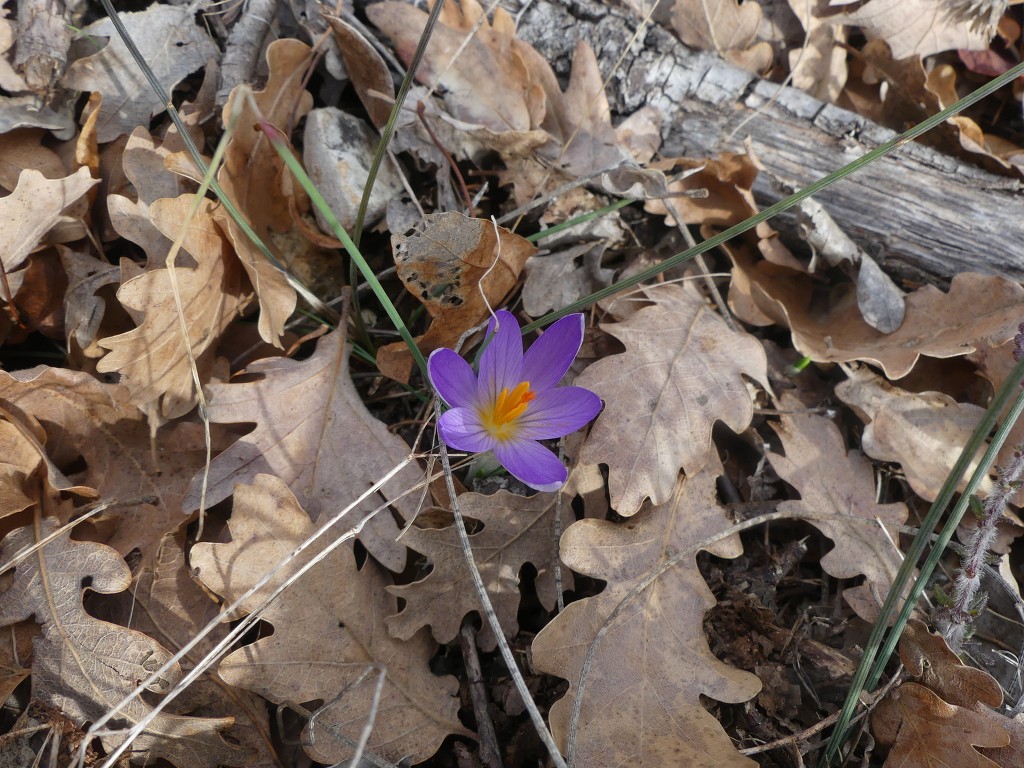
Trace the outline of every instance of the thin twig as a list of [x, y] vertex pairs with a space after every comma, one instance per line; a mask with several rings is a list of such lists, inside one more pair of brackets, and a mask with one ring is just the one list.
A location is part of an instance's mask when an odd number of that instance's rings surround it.
[[[443, 442], [439, 442], [439, 451], [455, 524], [475, 589], [481, 601], [484, 614], [497, 640], [499, 650], [514, 683], [523, 701], [536, 732], [543, 742], [556, 768], [568, 768], [536, 704], [516, 663], [473, 557], [472, 548], [458, 501], [446, 447]], [[439, 397], [435, 391], [434, 398], [435, 411], [439, 413], [443, 410]]]
[[476, 644], [476, 631], [469, 616], [463, 618], [459, 636], [460, 644], [466, 666], [467, 680], [479, 738], [479, 759], [488, 768], [502, 768], [501, 754], [495, 730], [487, 708], [487, 692], [485, 687]]

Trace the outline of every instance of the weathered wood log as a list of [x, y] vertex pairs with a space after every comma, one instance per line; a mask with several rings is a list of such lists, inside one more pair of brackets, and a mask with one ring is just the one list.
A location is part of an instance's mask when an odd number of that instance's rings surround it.
[[[653, 23], [644, 30], [616, 68], [607, 91], [613, 112], [624, 115], [649, 104], [665, 113], [662, 155], [698, 157], [742, 150], [748, 136], [758, 158], [768, 172], [760, 174], [753, 190], [760, 205], [770, 205], [788, 194], [771, 180], [773, 175], [801, 187], [843, 166], [896, 135], [892, 131], [844, 109], [818, 101], [799, 90], [764, 81], [708, 53], [696, 53], [685, 47], [671, 32]], [[995, 273], [1024, 280], [1024, 184], [1018, 179], [1000, 176], [917, 143], [911, 143], [815, 196], [846, 231], [890, 270], [909, 276], [922, 273], [944, 279], [963, 270]], [[568, 73], [576, 40], [587, 39], [597, 54], [602, 73], [610, 73], [641, 21], [628, 12], [607, 7], [604, 0], [535, 0], [522, 16], [518, 35], [542, 52], [560, 74]], [[791, 219], [784, 214], [774, 224], [785, 231]], [[733, 137], [729, 135], [746, 119], [750, 119]]]

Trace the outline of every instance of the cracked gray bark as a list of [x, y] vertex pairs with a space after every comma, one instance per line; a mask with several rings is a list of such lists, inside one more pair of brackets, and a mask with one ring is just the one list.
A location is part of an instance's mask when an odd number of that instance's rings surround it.
[[[607, 93], [613, 111], [623, 116], [649, 104], [665, 113], [662, 156], [703, 157], [727, 151], [743, 152], [747, 137], [764, 169], [753, 187], [758, 203], [765, 207], [788, 195], [771, 177], [802, 187], [832, 172], [893, 137], [895, 133], [856, 114], [816, 100], [796, 89], [782, 88], [729, 65], [713, 54], [692, 52], [665, 29], [653, 24], [640, 34], [611, 78]], [[961, 271], [980, 271], [1024, 280], [1024, 223], [1021, 181], [991, 173], [913, 142], [820, 193], [815, 197], [861, 246], [879, 257], [886, 268], [909, 277], [947, 277]], [[602, 0], [535, 0], [522, 16], [517, 35], [537, 48], [561, 76], [568, 75], [575, 41], [586, 38], [596, 52], [603, 75], [611, 72], [641, 21], [627, 12], [605, 7]], [[784, 214], [771, 222], [784, 231], [792, 226], [792, 217]], [[734, 137], [729, 134], [750, 117]]]

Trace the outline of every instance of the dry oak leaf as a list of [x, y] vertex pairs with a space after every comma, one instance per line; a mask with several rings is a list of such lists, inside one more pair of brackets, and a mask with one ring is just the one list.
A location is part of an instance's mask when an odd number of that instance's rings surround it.
[[[426, 86], [443, 88], [445, 104], [453, 117], [459, 120], [480, 125], [494, 132], [526, 132], [539, 123], [544, 113], [544, 91], [532, 82], [515, 39], [515, 22], [504, 9], [497, 7], [489, 24], [477, 0], [463, 0], [444, 7], [416, 74], [417, 80]], [[408, 3], [389, 0], [367, 7], [367, 17], [394, 43], [397, 54], [404, 63], [409, 63], [425, 27], [428, 14]]]
[[[258, 126], [264, 119], [288, 135], [291, 128], [312, 109], [312, 95], [302, 87], [313, 57], [310, 47], [294, 39], [283, 39], [272, 42], [266, 52], [269, 74], [265, 88], [246, 97], [251, 88], [244, 84], [233, 89], [221, 114], [225, 126], [236, 119], [234, 113], [238, 104], [237, 128], [226, 150], [218, 181], [264, 243], [274, 252], [279, 263], [289, 263], [284, 254], [297, 259], [314, 247], [294, 230], [287, 196], [282, 190], [282, 161]], [[251, 242], [231, 216], [222, 207], [217, 214], [218, 222], [228, 234], [256, 292], [260, 302], [259, 331], [264, 340], [279, 347], [285, 324], [297, 302], [296, 293], [281, 270], [267, 259]]]
[[[16, 270], [33, 251], [47, 242], [66, 242], [82, 237], [84, 231], [78, 217], [68, 217], [68, 209], [76, 205], [99, 180], [92, 178], [87, 168], [81, 168], [72, 175], [60, 179], [47, 179], [38, 170], [26, 169], [20, 173], [17, 188], [10, 194], [0, 199], [0, 240], [6, 244], [0, 252], [0, 262], [7, 273]], [[60, 233], [48, 238], [47, 234], [56, 228]]]
[[935, 693], [948, 704], [977, 710], [979, 704], [997, 709], [1003, 703], [1003, 694], [999, 684], [991, 675], [980, 669], [966, 666], [950, 648], [941, 635], [931, 633], [922, 620], [911, 619], [901, 635], [899, 645], [899, 655], [909, 674]]
[[814, 15], [814, 4], [804, 0], [787, 0], [787, 4], [806, 32], [806, 43], [788, 51], [788, 61], [792, 75], [792, 85], [804, 91], [815, 98], [826, 103], [833, 103], [841, 93], [848, 77], [847, 53], [843, 45], [846, 41], [846, 34], [843, 29], [830, 23], [828, 19]]
[[[219, 615], [220, 609], [210, 594], [195, 581], [184, 553], [184, 530], [180, 529], [164, 536], [159, 545], [152, 567], [141, 569], [131, 590], [118, 594], [116, 603], [104, 604], [108, 611], [98, 617], [132, 628], [175, 650], [182, 648]], [[255, 764], [259, 766], [280, 766], [273, 746], [266, 703], [254, 694], [227, 684], [210, 669], [173, 700], [166, 711], [181, 715], [220, 717], [229, 715], [235, 721], [227, 735], [256, 755]], [[229, 632], [226, 626], [219, 625], [183, 658], [180, 664], [183, 672], [189, 672]]]
[[[537, 569], [535, 586], [540, 603], [550, 612], [555, 606], [555, 516], [557, 507], [561, 507], [561, 525], [563, 530], [575, 520], [569, 498], [557, 504], [559, 493], [542, 493], [526, 498], [501, 490], [488, 496], [469, 492], [458, 497], [463, 515], [481, 522], [484, 528], [469, 535], [473, 554], [503, 630], [508, 638], [516, 637], [519, 630], [517, 615], [520, 603], [520, 573], [525, 563], [532, 563]], [[429, 558], [433, 569], [427, 576], [413, 583], [389, 588], [390, 592], [405, 602], [404, 610], [387, 620], [388, 632], [400, 639], [407, 639], [428, 624], [436, 640], [444, 645], [458, 636], [463, 617], [473, 611], [482, 611], [455, 527], [450, 525], [443, 528], [410, 527], [401, 538], [407, 546]], [[485, 621], [477, 638], [483, 651], [494, 650], [497, 640]], [[564, 573], [563, 588], [571, 588], [570, 574]]]
[[[205, 503], [210, 506], [230, 496], [237, 483], [252, 482], [259, 473], [272, 474], [284, 481], [314, 519], [335, 516], [410, 456], [409, 446], [370, 414], [349, 376], [348, 351], [343, 328], [321, 338], [313, 356], [300, 362], [285, 358], [266, 358], [251, 364], [246, 372], [259, 378], [243, 383], [211, 384], [207, 390], [209, 417], [213, 423], [256, 424], [256, 428], [213, 459]], [[410, 520], [418, 509], [418, 494], [401, 495], [423, 482], [423, 474], [415, 464], [407, 465], [385, 485], [353, 509], [345, 519], [351, 525], [382, 504], [389, 504]], [[370, 519], [358, 538], [381, 563], [398, 572], [405, 568], [405, 547], [395, 540], [399, 531], [388, 509]], [[198, 509], [202, 476], [196, 476], [183, 505], [186, 510]]]
[[941, 0], [871, 0], [849, 13], [831, 17], [833, 23], [859, 26], [869, 38], [881, 38], [889, 44], [894, 58], [901, 59], [916, 55], [922, 58], [931, 54], [954, 49], [979, 50], [989, 48], [990, 33], [974, 28], [970, 22], [955, 18], [949, 11], [950, 4]]
[[[99, 372], [119, 372], [132, 394], [132, 402], [142, 407], [158, 401], [160, 415], [169, 420], [185, 415], [196, 405], [197, 395], [189, 351], [204, 381], [212, 370], [216, 345], [230, 323], [239, 316], [250, 300], [249, 288], [230, 246], [213, 218], [214, 202], [203, 199], [183, 235], [182, 247], [194, 259], [196, 266], [175, 266], [173, 276], [168, 269], [154, 269], [124, 283], [116, 294], [122, 305], [146, 316], [143, 323], [131, 331], [99, 340], [99, 345], [111, 351], [96, 365]], [[186, 219], [195, 201], [194, 194], [156, 200], [149, 208], [153, 221], [166, 236], [173, 237]], [[188, 332], [188, 346], [183, 338], [178, 299]]]
[[979, 753], [974, 747], [1005, 747], [1011, 742], [1007, 731], [995, 721], [979, 713], [947, 703], [929, 689], [916, 683], [904, 682], [877, 706], [871, 717], [872, 732], [882, 745], [893, 745], [884, 765], [890, 768], [931, 768], [954, 765], [958, 768], [998, 768], [996, 764]]
[[[591, 768], [617, 768], [621, 766], [686, 766], [690, 768], [752, 768], [757, 764], [738, 753], [723, 728], [701, 703], [702, 695], [722, 702], [744, 702], [758, 693], [761, 683], [754, 675], [727, 666], [710, 653], [701, 620], [716, 600], [695, 566], [698, 543], [729, 531], [732, 522], [716, 500], [716, 472], [706, 471], [678, 481], [668, 502], [656, 507], [646, 506], [638, 515], [620, 524], [586, 518], [567, 529], [561, 540], [562, 560], [574, 571], [608, 581], [603, 593], [571, 604], [539, 633], [533, 644], [533, 664], [540, 671], [569, 680], [569, 693], [551, 707], [550, 722], [555, 739], [565, 748], [574, 698], [580, 695], [580, 675], [590, 648], [597, 643], [583, 688], [574, 764]], [[736, 557], [742, 551], [737, 537], [731, 536], [705, 548], [722, 557]], [[655, 580], [624, 604], [629, 593], [650, 577]]]
[[[0, 601], [0, 627], [33, 617], [43, 630], [33, 643], [32, 674], [32, 699], [56, 708], [80, 726], [103, 716], [173, 655], [156, 641], [142, 633], [93, 618], [83, 608], [83, 580], [88, 579], [88, 588], [103, 595], [124, 592], [131, 584], [130, 570], [120, 556], [104, 544], [72, 541], [67, 530], [15, 567], [13, 580]], [[162, 757], [180, 768], [204, 768], [221, 763], [236, 766], [249, 765], [248, 752], [225, 742], [218, 733], [232, 725], [232, 718], [193, 718], [160, 713], [130, 747], [133, 758], [153, 762]], [[0, 562], [7, 562], [17, 553], [56, 531], [59, 523], [51, 517], [9, 533], [0, 546]], [[139, 697], [132, 697], [114, 721], [130, 727], [149, 714], [152, 708]], [[172, 688], [181, 671], [175, 667], [149, 685], [152, 692], [163, 693]], [[121, 744], [123, 739], [113, 734], [101, 737], [108, 750]]]
[[[876, 521], [900, 526], [906, 519], [909, 511], [904, 503], [876, 504], [873, 466], [865, 457], [854, 451], [847, 453], [839, 430], [829, 419], [816, 415], [798, 412], [803, 406], [798, 400], [783, 397], [779, 402], [779, 409], [794, 411], [794, 415], [784, 415], [779, 423], [771, 425], [782, 441], [785, 456], [770, 452], [767, 456], [778, 475], [800, 493], [800, 500], [779, 502], [778, 510], [783, 513], [793, 511], [814, 517], [809, 521], [834, 542], [834, 547], [821, 561], [822, 567], [833, 577], [846, 579], [865, 574], [866, 584], [843, 591], [843, 595], [860, 617], [873, 624], [903, 560], [893, 542], [899, 538], [897, 529], [890, 529], [888, 535]], [[850, 515], [862, 518], [862, 522], [831, 516]]]
[[908, 374], [920, 356], [946, 358], [969, 354], [984, 342], [993, 347], [1014, 337], [1024, 311], [1024, 289], [1020, 284], [1001, 277], [962, 272], [953, 277], [947, 294], [929, 284], [906, 296], [904, 321], [894, 333], [883, 334], [866, 323], [859, 310], [855, 291], [834, 292], [826, 308], [818, 308], [810, 280], [760, 263], [749, 272], [753, 298], [761, 310], [792, 330], [793, 345], [802, 353], [819, 362], [867, 361], [880, 366], [889, 379], [898, 379]]
[[597, 419], [580, 457], [584, 464], [608, 464], [611, 505], [621, 515], [628, 517], [637, 511], [647, 496], [656, 505], [669, 501], [680, 467], [690, 476], [707, 466], [713, 452], [711, 433], [715, 421], [721, 421], [738, 433], [750, 424], [754, 407], [743, 374], [763, 383], [767, 377], [767, 361], [762, 347], [751, 335], [730, 329], [692, 286], [671, 284], [648, 290], [648, 298], [655, 303], [617, 324], [602, 324], [601, 329], [623, 342], [627, 351], [595, 362], [578, 377], [575, 384], [592, 390], [605, 401], [605, 409]]
[[[386, 592], [391, 577], [370, 558], [359, 568], [350, 543], [336, 548], [260, 615], [274, 627], [274, 633], [230, 654], [221, 662], [218, 672], [227, 683], [251, 690], [276, 703], [304, 702], [318, 699], [328, 703], [317, 712], [315, 742], [304, 739], [308, 754], [318, 761], [333, 764], [348, 760], [371, 711], [378, 670], [386, 675], [368, 749], [393, 763], [409, 756], [415, 764], [433, 755], [448, 734], [468, 734], [458, 721], [458, 683], [454, 677], [433, 675], [428, 664], [436, 647], [424, 630], [407, 642], [391, 638], [384, 624], [385, 617], [397, 611], [397, 600]], [[205, 585], [232, 603], [276, 565], [287, 559], [316, 529], [283, 482], [271, 476], [258, 474], [251, 485], [237, 485], [230, 525], [231, 543], [194, 545], [190, 557]], [[262, 591], [247, 600], [240, 610], [246, 614], [258, 608], [267, 594], [322, 550], [329, 536], [291, 560]]]
[[[494, 224], [485, 219], [470, 218], [458, 212], [427, 214], [411, 235], [391, 235], [397, 271], [407, 290], [423, 303], [433, 320], [427, 332], [415, 341], [425, 354], [441, 347], [453, 347], [462, 334], [488, 317], [492, 306], [498, 306], [516, 285], [527, 260], [537, 250], [529, 241], [500, 226], [496, 236]], [[400, 381], [407, 382], [412, 364], [411, 353], [402, 341], [380, 348], [377, 361], [381, 372]]]
[[[102, 498], [126, 501], [152, 496], [152, 501], [121, 508], [116, 513], [117, 526], [106, 543], [122, 554], [139, 549], [145, 566], [151, 562], [163, 533], [177, 529], [188, 517], [182, 513], [181, 500], [189, 481], [205, 462], [204, 439], [200, 425], [182, 424], [161, 427], [153, 438], [145, 415], [129, 401], [129, 392], [124, 386], [101, 383], [87, 373], [41, 366], [12, 373], [0, 371], [0, 397], [40, 420], [46, 431], [48, 456], [59, 467], [79, 467], [84, 459], [85, 471], [79, 482], [96, 489]], [[216, 444], [222, 440], [214, 433]]]
[[[867, 424], [861, 440], [862, 450], [873, 459], [898, 463], [902, 466], [908, 482], [915, 493], [927, 500], [933, 501], [986, 410], [970, 403], [959, 403], [944, 393], [934, 392], [909, 392], [891, 384], [864, 367], [850, 372], [850, 379], [835, 386], [835, 395], [856, 411]], [[977, 457], [968, 470], [967, 478], [976, 466]]]
[[[165, 105], [155, 93], [107, 17], [84, 28], [80, 33], [91, 40], [106, 36], [110, 39], [100, 52], [74, 62], [68, 69], [62, 81], [65, 87], [83, 91], [97, 91], [103, 95], [97, 127], [99, 143], [111, 141], [141, 125], [149, 125], [151, 118], [164, 110]], [[120, 18], [158, 80], [169, 93], [185, 78], [218, 56], [217, 48], [204, 29], [195, 22], [194, 10], [189, 7], [153, 3], [146, 11], [120, 14]]]
[[733, 64], [754, 73], [761, 73], [771, 65], [773, 55], [771, 45], [765, 41], [757, 42], [756, 38], [762, 18], [762, 10], [759, 4], [753, 0], [748, 0], [741, 5], [735, 0], [676, 0], [672, 13], [672, 26], [683, 42], [687, 45], [698, 50], [714, 50]]

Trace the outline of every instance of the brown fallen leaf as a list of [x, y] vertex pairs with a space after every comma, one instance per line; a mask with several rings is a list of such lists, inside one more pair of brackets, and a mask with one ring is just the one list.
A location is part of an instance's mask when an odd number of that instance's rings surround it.
[[[582, 695], [575, 763], [590, 768], [630, 765], [751, 768], [757, 764], [737, 752], [726, 732], [700, 701], [704, 696], [720, 701], [743, 702], [756, 695], [761, 686], [756, 677], [723, 664], [709, 650], [702, 626], [702, 617], [716, 602], [696, 567], [696, 553], [688, 550], [700, 541], [729, 529], [731, 523], [716, 499], [715, 472], [708, 470], [678, 481], [667, 504], [646, 507], [624, 524], [588, 519], [576, 523], [563, 534], [562, 560], [573, 570], [608, 582], [602, 594], [572, 603], [537, 635], [533, 645], [533, 661], [538, 670], [569, 680], [569, 693], [550, 708], [550, 722], [555, 739], [565, 748], [574, 697], [580, 696], [580, 675], [591, 644], [598, 641]], [[688, 556], [661, 574], [613, 619], [611, 615], [631, 590], [681, 552]], [[719, 557], [735, 557], [742, 552], [737, 538], [729, 537], [709, 548]]]
[[[349, 352], [343, 327], [322, 338], [310, 359], [299, 362], [286, 358], [266, 358], [251, 365], [246, 372], [258, 379], [244, 383], [212, 384], [208, 387], [209, 419], [216, 424], [257, 424], [255, 429], [212, 460], [206, 502], [209, 507], [230, 496], [237, 483], [252, 482], [258, 473], [271, 473], [286, 483], [306, 510], [317, 519], [334, 516], [407, 458], [411, 449], [370, 414], [347, 373]], [[408, 520], [417, 513], [419, 494], [401, 495], [423, 481], [423, 473], [412, 463], [350, 513], [346, 520], [352, 526], [366, 513], [388, 502]], [[360, 535], [360, 540], [381, 563], [398, 572], [405, 568], [406, 548], [395, 540], [399, 530], [387, 509], [369, 522]], [[191, 511], [199, 507], [202, 476], [196, 475], [182, 506]]]
[[760, 262], [748, 271], [752, 297], [763, 312], [791, 329], [794, 346], [802, 353], [819, 362], [867, 361], [881, 366], [889, 379], [898, 379], [908, 374], [920, 356], [945, 358], [968, 354], [982, 344], [996, 346], [1014, 337], [1024, 310], [1024, 287], [1003, 277], [962, 272], [953, 277], [948, 294], [929, 284], [906, 296], [904, 321], [894, 333], [884, 334], [872, 328], [861, 317], [854, 291], [833, 292], [824, 305], [809, 279]]
[[22, 171], [33, 168], [48, 179], [55, 180], [64, 178], [68, 172], [58, 154], [41, 143], [46, 133], [37, 128], [22, 128], [0, 135], [0, 187], [8, 191], [13, 191], [17, 186]]
[[[866, 576], [866, 584], [844, 590], [843, 595], [857, 614], [870, 623], [874, 622], [902, 561], [897, 545], [899, 534], [894, 528], [887, 533], [877, 521], [899, 525], [905, 522], [909, 511], [904, 503], [876, 504], [873, 466], [869, 461], [854, 451], [847, 452], [838, 428], [828, 419], [808, 412], [782, 416], [780, 422], [771, 425], [782, 442], [785, 456], [770, 452], [766, 455], [780, 477], [795, 488], [800, 495], [799, 501], [783, 501], [777, 506], [780, 512], [792, 511], [815, 514], [811, 523], [834, 542], [834, 547], [820, 562], [825, 571], [837, 578], [853, 578], [862, 574]], [[784, 397], [779, 400], [779, 409], [797, 411], [805, 407], [797, 399]], [[863, 517], [864, 523], [838, 518], [830, 521], [829, 514]]]
[[[282, 161], [258, 127], [260, 120], [266, 120], [288, 136], [292, 127], [312, 109], [312, 95], [302, 87], [313, 56], [310, 48], [298, 40], [280, 39], [271, 43], [266, 52], [269, 75], [264, 90], [253, 93], [248, 85], [237, 86], [231, 93], [222, 113], [224, 124], [232, 122], [236, 108], [238, 112], [236, 128], [224, 156], [224, 163], [218, 174], [218, 182], [266, 245], [276, 254], [279, 263], [288, 264], [284, 254], [300, 259], [313, 245], [295, 232], [287, 197], [281, 190]], [[296, 294], [282, 272], [253, 245], [232, 218], [221, 207], [216, 219], [228, 235], [256, 293], [260, 304], [259, 327], [261, 338], [279, 347], [285, 323], [297, 304]]]
[[[83, 581], [88, 579], [88, 589], [105, 595], [125, 591], [132, 582], [128, 567], [116, 552], [103, 544], [73, 541], [68, 529], [15, 567], [13, 579], [0, 602], [0, 627], [33, 617], [42, 627], [42, 634], [35, 640], [32, 661], [32, 698], [53, 707], [81, 726], [101, 717], [172, 656], [163, 646], [142, 633], [93, 618], [82, 606]], [[220, 763], [236, 766], [248, 765], [248, 752], [224, 741], [219, 733], [232, 725], [232, 718], [193, 718], [160, 713], [133, 742], [130, 753], [139, 759], [154, 761], [162, 757], [180, 768], [209, 768]], [[8, 562], [14, 555], [54, 532], [59, 525], [53, 518], [37, 519], [35, 525], [20, 528], [6, 536], [0, 546], [0, 562]], [[136, 696], [117, 715], [122, 727], [134, 725], [151, 712], [151, 706]], [[172, 687], [181, 670], [173, 669], [150, 685], [151, 692], [164, 693]], [[108, 750], [120, 745], [124, 738], [111, 732], [101, 739]]]
[[[83, 458], [86, 466], [82, 483], [96, 489], [102, 498], [126, 501], [153, 496], [152, 501], [122, 508], [115, 513], [117, 524], [106, 543], [124, 555], [138, 548], [145, 566], [151, 563], [163, 534], [176, 529], [187, 520], [180, 503], [190, 477], [202, 466], [206, 454], [201, 427], [190, 423], [162, 427], [153, 438], [144, 414], [129, 402], [129, 391], [121, 385], [103, 384], [88, 374], [62, 369], [40, 367], [9, 373], [0, 371], [0, 396], [33, 416], [46, 427], [48, 457], [59, 467], [81, 468]], [[214, 442], [219, 445], [224, 438], [214, 432]]]
[[[119, 372], [125, 385], [131, 390], [133, 403], [142, 407], [158, 401], [160, 414], [167, 420], [183, 416], [196, 405], [197, 393], [189, 353], [195, 361], [202, 382], [210, 376], [217, 342], [230, 323], [239, 316], [250, 301], [249, 288], [226, 239], [214, 221], [215, 202], [203, 199], [183, 236], [182, 247], [194, 260], [196, 267], [179, 263], [172, 277], [168, 269], [153, 269], [123, 284], [117, 295], [122, 305], [145, 315], [145, 320], [137, 328], [116, 336], [99, 340], [99, 345], [111, 351], [96, 365], [99, 372]], [[152, 219], [165, 236], [174, 237], [182, 226], [194, 203], [195, 195], [187, 194], [177, 198], [156, 200], [150, 208]], [[184, 342], [178, 300], [188, 332], [188, 349]]]
[[[980, 159], [985, 166], [995, 171], [1015, 170], [1020, 173], [1024, 173], [1024, 149], [1009, 141], [991, 133], [985, 133], [981, 126], [973, 119], [964, 115], [957, 115], [947, 119], [947, 124], [953, 127], [962, 149]], [[941, 64], [928, 73], [925, 88], [937, 100], [937, 109], [945, 109], [959, 99], [956, 70], [949, 64]]]
[[996, 764], [979, 753], [974, 747], [1006, 747], [1010, 741], [1009, 735], [999, 724], [976, 712], [947, 703], [925, 686], [910, 682], [901, 685], [877, 706], [871, 717], [872, 729], [879, 744], [893, 746], [884, 764], [890, 768], [932, 768], [936, 766], [953, 765], [965, 768], [997, 768]]
[[869, 38], [882, 38], [889, 44], [894, 58], [902, 59], [916, 54], [921, 57], [952, 49], [980, 50], [988, 47], [991, 35], [990, 31], [974, 28], [969, 22], [954, 17], [944, 3], [933, 0], [870, 0], [851, 12], [831, 17], [832, 23], [859, 26]]
[[[463, 333], [484, 321], [516, 285], [527, 259], [537, 251], [526, 239], [500, 226], [496, 237], [494, 224], [485, 219], [469, 218], [455, 211], [427, 215], [411, 235], [391, 235], [398, 274], [408, 291], [423, 303], [433, 320], [428, 331], [417, 339], [418, 347], [426, 354], [440, 347], [453, 347]], [[395, 342], [379, 349], [377, 361], [381, 372], [399, 381], [407, 382], [413, 359], [404, 342]]]
[[[415, 78], [429, 87], [441, 87], [445, 104], [452, 116], [459, 120], [483, 126], [495, 132], [526, 131], [540, 122], [544, 110], [543, 91], [532, 82], [515, 43], [515, 22], [503, 8], [496, 8], [491, 22], [487, 22], [478, 0], [464, 0], [460, 3], [447, 3], [434, 29]], [[393, 43], [400, 59], [408, 65], [426, 24], [428, 13], [407, 3], [390, 0], [368, 6], [367, 16]]]
[[[133, 130], [140, 125], [148, 125], [153, 116], [164, 110], [163, 101], [153, 90], [108, 18], [103, 18], [80, 31], [89, 40], [106, 37], [110, 40], [99, 52], [70, 64], [62, 82], [65, 87], [83, 91], [97, 91], [104, 95], [97, 128], [99, 142], [105, 143]], [[186, 77], [217, 57], [217, 48], [203, 27], [197, 24], [194, 14], [190, 8], [155, 3], [144, 11], [121, 13], [120, 17], [132, 39], [142, 52], [156, 77], [169, 94]]]
[[1003, 703], [1003, 694], [998, 682], [984, 670], [966, 666], [950, 648], [941, 635], [931, 633], [922, 620], [910, 619], [900, 638], [899, 655], [909, 674], [949, 704], [974, 710], [980, 705], [997, 708]]
[[346, 71], [359, 98], [376, 128], [382, 129], [387, 122], [392, 106], [386, 99], [373, 95], [373, 91], [388, 97], [394, 98], [394, 83], [389, 69], [383, 58], [361, 32], [340, 18], [324, 13], [324, 18], [332, 29], [344, 62]]
[[[876, 460], [897, 462], [902, 466], [908, 482], [916, 494], [929, 501], [934, 499], [984, 413], [984, 409], [969, 403], [959, 403], [947, 395], [937, 392], [909, 392], [889, 383], [865, 367], [851, 371], [849, 379], [835, 386], [835, 395], [853, 409], [867, 422], [861, 441], [862, 451]], [[976, 465], [976, 458], [968, 472], [967, 477]]]
[[[263, 612], [262, 619], [274, 626], [274, 633], [232, 653], [221, 662], [218, 672], [227, 683], [250, 690], [276, 703], [323, 701], [313, 726], [307, 726], [304, 741], [307, 753], [317, 761], [334, 764], [348, 760], [370, 713], [378, 672], [386, 673], [368, 749], [393, 763], [409, 756], [415, 764], [433, 755], [448, 734], [469, 734], [458, 722], [458, 683], [452, 676], [435, 676], [428, 665], [435, 647], [425, 631], [406, 642], [391, 638], [383, 623], [397, 608], [397, 599], [387, 594], [390, 576], [370, 558], [358, 567], [350, 544], [337, 548]], [[316, 528], [285, 485], [273, 476], [257, 475], [252, 485], [239, 484], [235, 489], [233, 514], [228, 524], [232, 542], [225, 544], [199, 543], [192, 548], [192, 562], [206, 586], [232, 603], [267, 573], [267, 569], [288, 557]], [[295, 558], [241, 609], [244, 614], [254, 610], [266, 594], [323, 549], [324, 541]]]
[[[554, 609], [556, 601], [554, 567], [554, 521], [558, 493], [540, 493], [527, 499], [504, 491], [488, 496], [468, 492], [458, 498], [463, 514], [482, 523], [484, 528], [470, 536], [474, 557], [506, 637], [515, 637], [519, 629], [517, 615], [520, 604], [519, 574], [525, 563], [532, 563], [537, 569], [535, 585], [541, 604], [549, 611]], [[400, 639], [407, 640], [423, 627], [429, 625], [438, 643], [447, 643], [457, 638], [463, 617], [475, 610], [482, 612], [454, 525], [441, 528], [410, 527], [401, 539], [407, 546], [429, 558], [433, 569], [426, 577], [410, 584], [388, 588], [390, 592], [405, 602], [402, 612], [387, 619], [388, 632]], [[485, 621], [477, 639], [482, 650], [491, 652], [498, 642]], [[562, 530], [574, 521], [570, 498], [562, 497]], [[563, 571], [563, 587], [571, 589], [571, 574]]]
[[[175, 652], [188, 643], [218, 615], [219, 607], [210, 594], [195, 581], [185, 557], [183, 528], [162, 538], [151, 568], [141, 569], [131, 590], [118, 594], [116, 603], [105, 604], [106, 612], [98, 616], [143, 633]], [[171, 714], [213, 717], [231, 717], [235, 724], [225, 733], [254, 755], [257, 766], [280, 766], [273, 746], [266, 703], [254, 694], [227, 684], [211, 668], [173, 700], [166, 711]], [[227, 633], [227, 627], [219, 625], [181, 660], [182, 672], [189, 672]]]
[[539, 317], [549, 311], [560, 309], [585, 296], [611, 284], [615, 274], [614, 270], [601, 267], [601, 260], [606, 248], [602, 243], [584, 242], [554, 253], [531, 257], [526, 264], [526, 276], [522, 292], [523, 308], [530, 317]]
[[773, 56], [771, 44], [756, 39], [763, 15], [759, 3], [748, 0], [741, 5], [735, 0], [725, 0], [709, 3], [704, 0], [676, 0], [672, 10], [672, 26], [683, 42], [691, 48], [716, 51], [733, 64], [754, 73], [764, 72], [771, 64]]
[[691, 284], [660, 286], [646, 292], [653, 305], [640, 310], [620, 324], [603, 324], [601, 329], [623, 342], [627, 351], [594, 362], [574, 382], [595, 392], [605, 401], [605, 410], [600, 414], [582, 451], [581, 462], [608, 464], [611, 505], [622, 516], [635, 514], [647, 496], [656, 505], [669, 501], [680, 467], [690, 476], [705, 468], [712, 456], [711, 428], [719, 420], [738, 433], [748, 426], [754, 412], [744, 375], [763, 383], [766, 379], [766, 358], [760, 343], [742, 331], [731, 331]]
[[[69, 242], [84, 236], [84, 228], [78, 217], [68, 217], [68, 209], [76, 205], [98, 181], [92, 178], [88, 169], [83, 168], [62, 179], [47, 179], [39, 171], [28, 169], [21, 172], [16, 190], [0, 199], [0, 239], [6, 244], [0, 253], [3, 269], [9, 274], [21, 266], [30, 253], [45, 242]], [[46, 235], [57, 228], [52, 237]]]
[[844, 47], [847, 35], [843, 28], [831, 24], [827, 18], [822, 18], [814, 12], [828, 0], [821, 0], [812, 3], [807, 0], [787, 0], [787, 4], [805, 30], [806, 40], [803, 45], [789, 49], [788, 58], [793, 86], [802, 90], [819, 100], [828, 103], [833, 103], [841, 93], [848, 75], [847, 53]]

